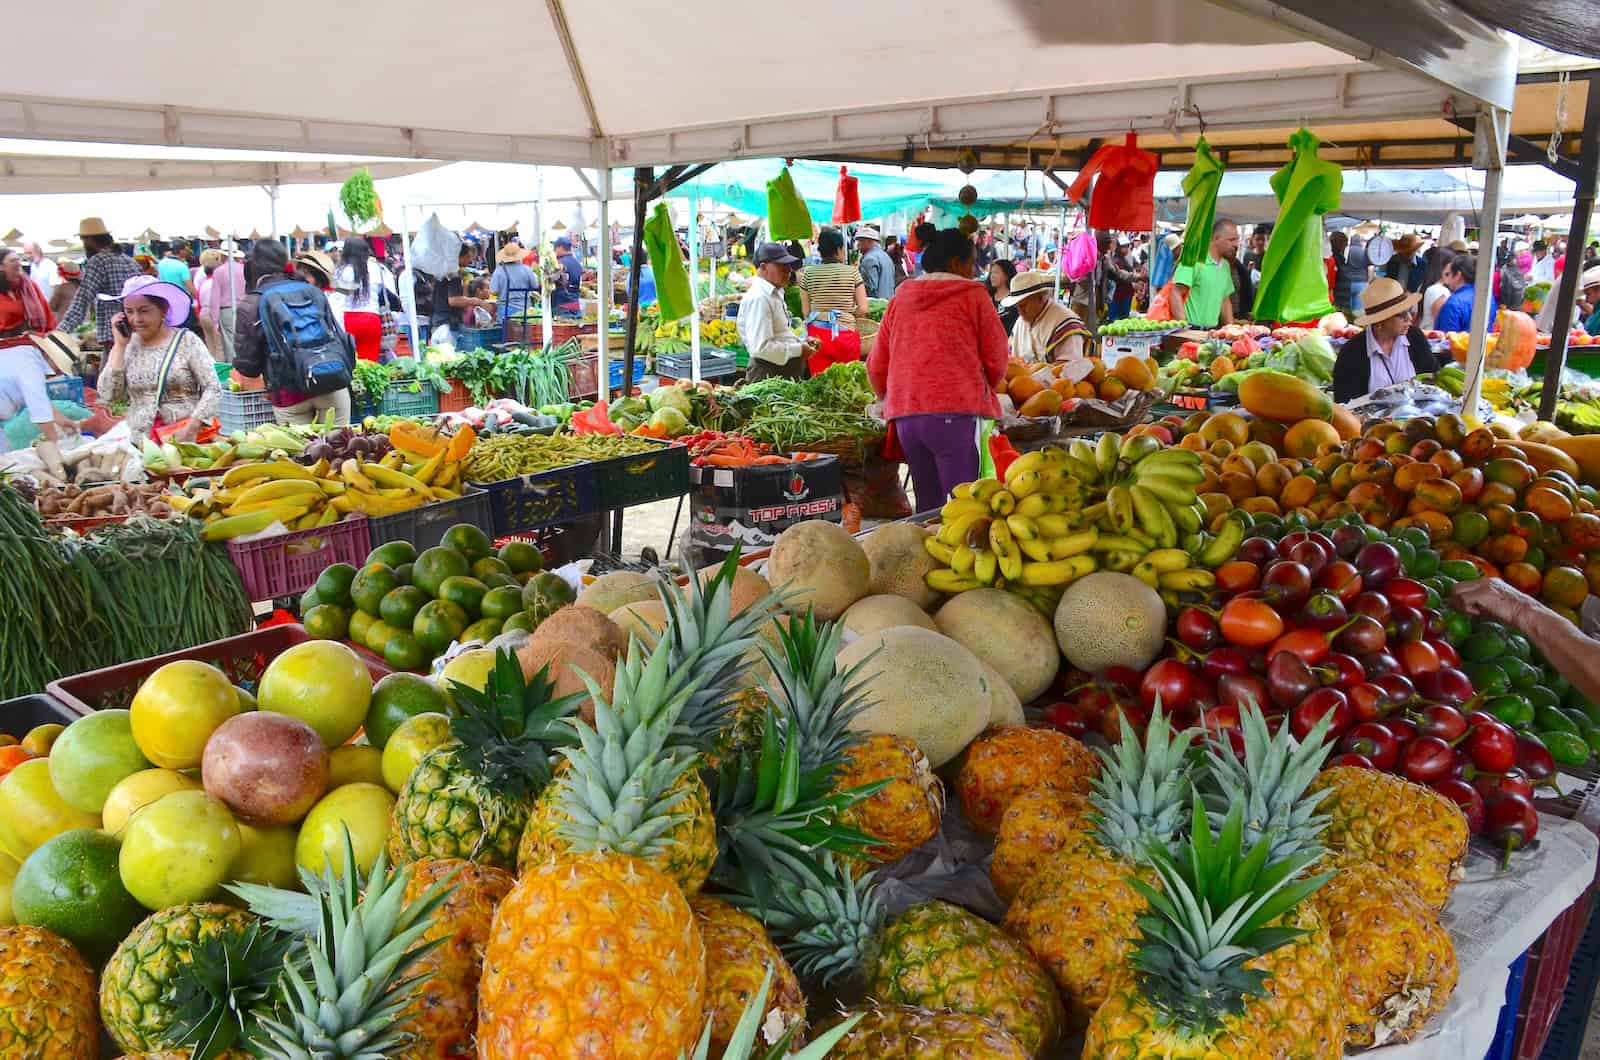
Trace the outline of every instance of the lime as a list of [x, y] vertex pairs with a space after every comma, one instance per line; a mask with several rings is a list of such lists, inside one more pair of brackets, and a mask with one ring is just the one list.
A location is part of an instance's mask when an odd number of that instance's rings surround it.
[[345, 607], [352, 607], [352, 588], [357, 571], [350, 563], [334, 563], [322, 571], [314, 586], [319, 602], [338, 604]]
[[131, 894], [152, 911], [214, 897], [227, 877], [228, 869], [240, 852], [242, 842], [237, 823], [225, 804], [203, 791], [176, 791], [143, 808], [127, 825], [119, 858], [121, 880]]
[[405, 563], [395, 567], [394, 569], [396, 576], [402, 585], [409, 585], [413, 584], [414, 569], [414, 563]]
[[311, 811], [302, 823], [296, 844], [296, 862], [300, 867], [320, 875], [331, 862], [337, 874], [345, 870], [345, 837], [348, 832], [354, 853], [358, 872], [369, 873], [387, 840], [394, 798], [383, 786], [370, 783], [353, 783], [331, 790]]
[[202, 789], [200, 782], [175, 770], [156, 768], [143, 770], [124, 779], [114, 787], [106, 798], [102, 812], [102, 828], [119, 839], [132, 816], [145, 806], [174, 791]]
[[448, 702], [444, 694], [434, 682], [425, 677], [410, 673], [396, 673], [385, 676], [374, 686], [371, 703], [364, 724], [365, 731], [370, 744], [381, 750], [399, 725], [407, 719], [425, 713], [446, 711]]
[[506, 575], [512, 575], [513, 572], [509, 566], [499, 559], [493, 556], [489, 556], [477, 560], [472, 564], [471, 571], [472, 576], [482, 581], [495, 574]]
[[469, 623], [469, 619], [465, 611], [457, 605], [446, 601], [434, 601], [425, 605], [418, 613], [412, 625], [412, 632], [424, 650], [432, 656], [440, 654], [456, 639]]
[[351, 613], [339, 605], [328, 603], [315, 606], [303, 616], [303, 623], [308, 633], [315, 639], [343, 640], [349, 632], [351, 624]]
[[524, 608], [533, 620], [535, 627], [561, 607], [574, 603], [576, 595], [571, 585], [558, 575], [547, 572], [534, 575], [523, 588], [522, 597]]
[[433, 597], [438, 597], [440, 585], [447, 578], [454, 576], [467, 576], [470, 572], [470, 561], [461, 553], [451, 548], [439, 546], [424, 551], [415, 561], [412, 582]]
[[504, 620], [501, 629], [501, 634], [517, 631], [532, 633], [534, 629], [533, 621], [526, 611], [519, 611]]
[[73, 722], [54, 743], [48, 759], [52, 784], [63, 799], [75, 808], [89, 813], [100, 814], [110, 791], [125, 778], [149, 768], [151, 764], [140, 751], [133, 737], [129, 711], [124, 710], [102, 710]]
[[499, 549], [497, 556], [513, 573], [538, 572], [544, 569], [543, 555], [538, 547], [530, 543], [522, 541], [509, 541]]
[[98, 829], [76, 829], [59, 834], [35, 850], [20, 867], [13, 886], [12, 909], [18, 923], [43, 927], [70, 940], [94, 960], [104, 959], [148, 913], [124, 885], [119, 873], [119, 842]]
[[306, 614], [313, 608], [324, 602], [318, 594], [315, 585], [302, 594], [299, 601], [298, 610], [302, 616]]
[[350, 590], [351, 597], [357, 607], [372, 614], [378, 614], [382, 599], [389, 592], [398, 587], [400, 583], [392, 568], [380, 563], [373, 563], [365, 566], [356, 574]]
[[516, 614], [524, 614], [520, 589], [512, 587], [503, 586], [490, 589], [483, 597], [479, 609], [483, 617], [504, 620]]
[[396, 540], [379, 545], [371, 550], [365, 560], [365, 564], [379, 563], [392, 567], [398, 567], [403, 564], [415, 562], [417, 555], [416, 547], [410, 542], [405, 540]]
[[356, 610], [350, 614], [347, 629], [347, 639], [351, 642], [365, 646], [367, 633], [371, 625], [379, 621], [377, 617], [364, 611]]
[[502, 620], [490, 618], [482, 618], [467, 627], [458, 638], [457, 642], [463, 644], [476, 640], [481, 641], [486, 644], [500, 633], [502, 625]]
[[444, 713], [424, 713], [408, 719], [399, 726], [383, 750], [382, 769], [384, 784], [392, 792], [398, 794], [417, 764], [426, 753], [448, 742], [451, 738], [449, 719]]
[[258, 693], [261, 709], [287, 714], [306, 722], [321, 736], [325, 745], [330, 748], [343, 744], [358, 730], [366, 714], [371, 699], [372, 677], [365, 664], [347, 645], [331, 641], [311, 641], [293, 646], [271, 662], [262, 676]]
[[380, 656], [389, 639], [397, 630], [392, 626], [382, 620], [378, 619], [370, 624], [365, 631], [362, 646]]
[[469, 616], [479, 616], [483, 598], [487, 591], [487, 586], [476, 578], [465, 576], [454, 576], [445, 579], [438, 589], [437, 595], [439, 599], [453, 603], [462, 608]]
[[200, 766], [204, 747], [214, 729], [242, 710], [235, 688], [220, 669], [196, 660], [179, 660], [164, 665], [144, 680], [130, 706], [132, 734], [144, 756], [154, 765], [174, 769], [188, 769]]
[[380, 604], [379, 614], [385, 622], [399, 629], [409, 630], [418, 611], [431, 600], [429, 596], [418, 587], [407, 585], [401, 585], [384, 596]]
[[378, 748], [367, 745], [346, 745], [330, 751], [328, 791], [353, 783], [368, 783], [382, 785], [381, 765], [381, 752]]
[[492, 543], [486, 533], [479, 527], [464, 523], [455, 525], [446, 530], [441, 540], [443, 546], [454, 549], [472, 561], [493, 555]]
[[403, 671], [414, 671], [421, 670], [429, 660], [423, 649], [412, 633], [403, 629], [397, 629], [384, 645], [382, 652], [385, 662], [393, 669]]
[[0, 850], [20, 861], [52, 837], [68, 830], [98, 827], [98, 816], [74, 808], [59, 795], [51, 782], [47, 758], [35, 758], [18, 764], [0, 780]]

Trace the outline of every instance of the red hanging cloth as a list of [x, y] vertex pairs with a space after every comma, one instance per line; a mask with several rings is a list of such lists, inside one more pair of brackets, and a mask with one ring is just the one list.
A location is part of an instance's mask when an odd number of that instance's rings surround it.
[[841, 166], [840, 173], [831, 220], [835, 224], [845, 224], [859, 221], [861, 217], [858, 184], [858, 178], [848, 175], [847, 167]]
[[1106, 145], [1098, 149], [1067, 191], [1067, 198], [1080, 203], [1089, 188], [1090, 182], [1098, 175], [1089, 212], [1090, 228], [1138, 232], [1152, 229], [1154, 212], [1153, 189], [1159, 162], [1157, 155], [1138, 148], [1136, 133], [1128, 132], [1123, 145]]

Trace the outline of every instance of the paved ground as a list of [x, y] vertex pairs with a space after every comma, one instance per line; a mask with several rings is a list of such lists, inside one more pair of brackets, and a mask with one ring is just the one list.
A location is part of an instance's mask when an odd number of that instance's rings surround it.
[[1600, 1060], [1600, 1020], [1596, 1019], [1597, 1011], [1600, 1011], [1600, 999], [1591, 1010], [1581, 1051], [1579, 1055], [1579, 1060]]

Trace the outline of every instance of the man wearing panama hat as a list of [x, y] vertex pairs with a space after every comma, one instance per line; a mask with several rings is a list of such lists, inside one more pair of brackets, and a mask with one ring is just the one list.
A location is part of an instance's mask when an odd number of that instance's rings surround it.
[[1013, 356], [1025, 362], [1049, 362], [1075, 360], [1085, 356], [1093, 337], [1080, 317], [1054, 298], [1054, 275], [1041, 271], [1025, 271], [1010, 281], [1009, 294], [998, 303], [1001, 309], [1016, 308], [1018, 315], [1011, 332], [1011, 351]]
[[1344, 402], [1358, 398], [1383, 387], [1405, 382], [1422, 373], [1436, 371], [1443, 363], [1432, 351], [1425, 335], [1415, 324], [1413, 310], [1420, 299], [1420, 294], [1406, 291], [1398, 281], [1389, 277], [1380, 277], [1366, 287], [1360, 296], [1361, 310], [1353, 322], [1364, 331], [1345, 344], [1337, 356], [1333, 376], [1335, 401]]
[[121, 311], [120, 294], [127, 279], [140, 274], [140, 269], [133, 259], [119, 253], [110, 232], [99, 217], [88, 217], [81, 220], [78, 232], [88, 257], [84, 265], [79, 288], [70, 305], [58, 322], [58, 330], [73, 332], [94, 312], [97, 339], [102, 349], [110, 349], [113, 341], [112, 318]]

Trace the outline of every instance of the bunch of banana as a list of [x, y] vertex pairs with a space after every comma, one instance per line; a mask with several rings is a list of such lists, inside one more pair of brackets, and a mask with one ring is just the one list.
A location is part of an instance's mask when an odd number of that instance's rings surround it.
[[193, 480], [191, 493], [167, 498], [176, 509], [205, 522], [203, 536], [208, 540], [224, 540], [264, 530], [278, 522], [293, 531], [325, 526], [356, 512], [368, 516], [394, 515], [436, 501], [459, 497], [462, 483], [459, 462], [446, 460], [444, 451], [412, 464], [405, 464], [405, 453], [395, 449], [376, 462], [347, 459], [337, 466], [324, 459], [307, 467], [286, 459], [233, 465], [218, 477]]

